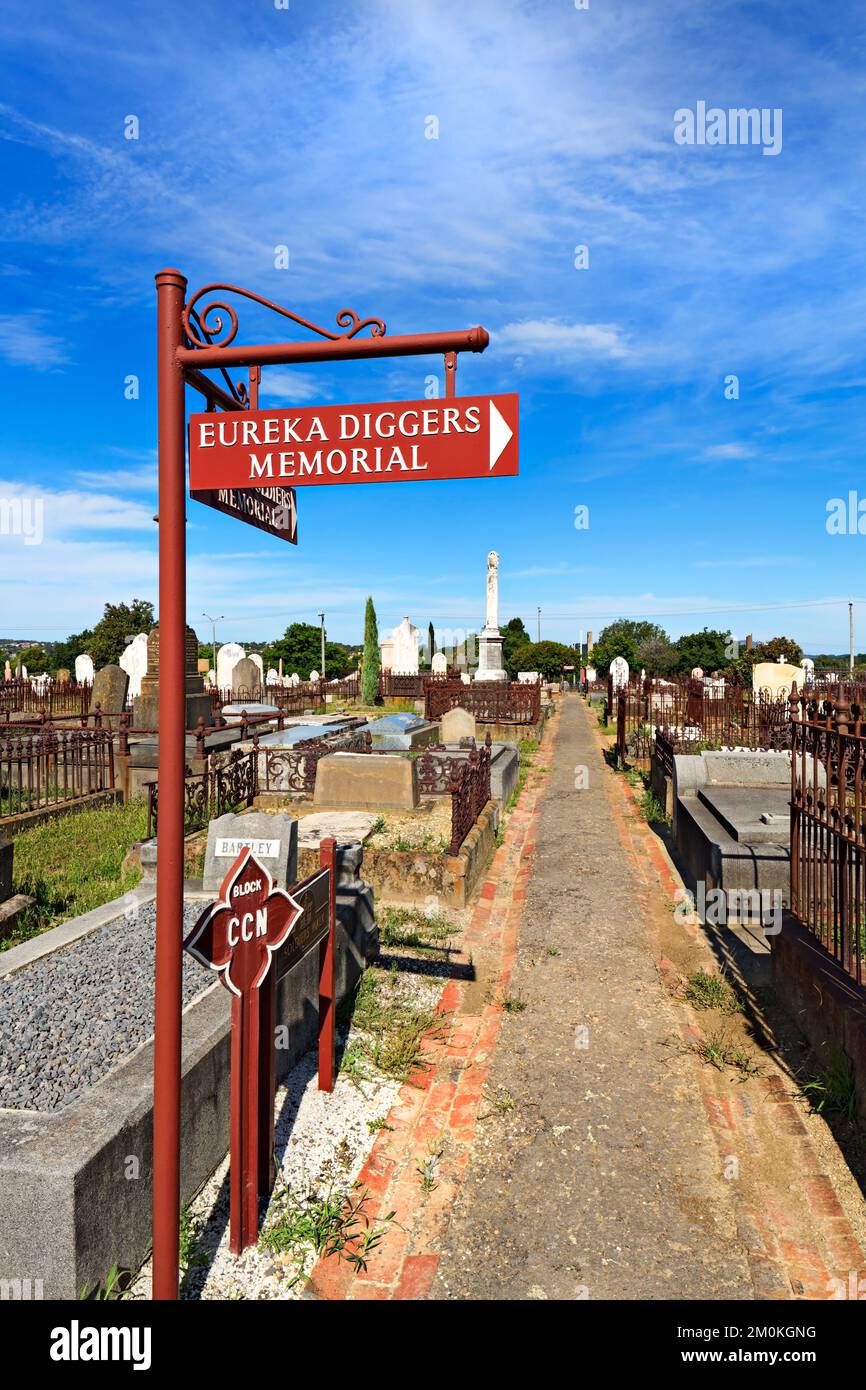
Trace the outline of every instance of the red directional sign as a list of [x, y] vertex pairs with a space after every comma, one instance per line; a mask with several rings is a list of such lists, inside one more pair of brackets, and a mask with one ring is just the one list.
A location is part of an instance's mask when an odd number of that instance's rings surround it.
[[508, 394], [372, 404], [193, 414], [189, 423], [190, 489], [253, 488], [417, 480], [436, 480], [508, 476], [518, 474], [518, 395]]

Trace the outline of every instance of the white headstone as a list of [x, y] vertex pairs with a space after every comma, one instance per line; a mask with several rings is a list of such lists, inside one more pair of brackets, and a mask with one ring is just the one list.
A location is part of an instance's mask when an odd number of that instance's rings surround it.
[[207, 674], [207, 682], [211, 687], [215, 687], [216, 683], [216, 674], [214, 669], [210, 669]]
[[698, 666], [692, 669], [691, 674], [692, 678], [697, 679], [703, 679], [703, 669]]
[[266, 677], [266, 684], [269, 686], [276, 686], [281, 684], [281, 679], [278, 671], [274, 668], [269, 668]]
[[802, 680], [802, 673], [800, 667], [777, 662], [757, 662], [752, 669], [753, 691], [764, 692], [775, 698], [789, 694], [793, 682]]
[[300, 677], [297, 672], [293, 672], [290, 676], [289, 681], [292, 686], [297, 686], [300, 682]]
[[87, 654], [81, 654], [75, 658], [75, 679], [80, 684], [92, 684], [94, 677], [94, 666], [92, 658]]
[[220, 647], [217, 653], [217, 684], [220, 689], [232, 690], [232, 672], [237, 662], [244, 658], [246, 654], [245, 650], [241, 645], [234, 643], [227, 643]]
[[437, 652], [432, 656], [431, 663], [431, 669], [434, 675], [442, 675], [447, 673], [447, 658], [443, 652]]
[[540, 678], [540, 673], [536, 671], [518, 671], [517, 676], [519, 683], [537, 683]]
[[128, 698], [135, 698], [140, 695], [142, 677], [147, 673], [147, 650], [148, 634], [141, 633], [136, 635], [120, 656], [119, 665], [129, 676]]
[[320, 678], [320, 674], [316, 669], [311, 670], [309, 678], [311, 682], [317, 682]]
[[629, 679], [629, 663], [623, 656], [616, 656], [610, 664], [610, 672], [612, 680], [613, 689], [616, 690], [627, 687]]
[[5, 663], [4, 676], [4, 681], [9, 681], [13, 679], [11, 664], [7, 658]]
[[802, 685], [810, 685], [814, 683], [814, 660], [805, 656], [800, 663], [800, 667], [803, 673]]
[[597, 678], [596, 668], [589, 666], [585, 667], [585, 677], [588, 682], [594, 682]]
[[404, 617], [402, 621], [391, 633], [392, 650], [391, 655], [391, 670], [396, 674], [419, 674], [419, 629], [410, 623], [408, 617]]

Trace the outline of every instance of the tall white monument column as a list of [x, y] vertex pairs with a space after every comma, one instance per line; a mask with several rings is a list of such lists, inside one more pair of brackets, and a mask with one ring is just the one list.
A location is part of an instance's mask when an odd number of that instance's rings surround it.
[[506, 679], [506, 673], [502, 666], [502, 640], [498, 626], [498, 578], [499, 556], [497, 552], [492, 551], [488, 554], [487, 564], [485, 624], [479, 636], [479, 664], [475, 677], [475, 681], [501, 681]]

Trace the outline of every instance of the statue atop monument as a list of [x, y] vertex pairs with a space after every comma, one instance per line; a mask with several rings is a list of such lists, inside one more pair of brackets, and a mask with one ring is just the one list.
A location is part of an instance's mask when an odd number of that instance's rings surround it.
[[491, 681], [502, 682], [508, 678], [502, 664], [502, 640], [498, 626], [498, 597], [499, 553], [491, 549], [487, 556], [485, 623], [478, 639], [478, 668], [475, 674], [475, 681]]
[[496, 551], [489, 551], [487, 559], [486, 600], [485, 629], [498, 632], [498, 578], [499, 556]]

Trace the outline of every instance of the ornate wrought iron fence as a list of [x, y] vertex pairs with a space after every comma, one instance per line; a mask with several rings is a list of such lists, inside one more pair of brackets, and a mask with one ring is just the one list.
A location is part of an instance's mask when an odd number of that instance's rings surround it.
[[91, 684], [79, 684], [74, 681], [35, 685], [31, 680], [14, 679], [10, 681], [0, 681], [0, 717], [7, 717], [12, 714], [39, 714], [43, 712], [49, 717], [64, 715], [86, 715], [90, 706], [92, 688]]
[[[184, 784], [184, 833], [205, 828], [210, 820], [237, 809], [242, 805], [251, 806], [258, 789], [257, 750], [233, 749], [227, 752], [206, 753], [202, 771], [194, 774], [188, 769]], [[157, 780], [146, 784], [148, 796], [148, 839], [157, 834], [159, 790]]]
[[113, 733], [106, 729], [56, 729], [46, 724], [37, 731], [16, 732], [14, 724], [0, 736], [0, 820], [24, 813], [46, 809], [76, 801], [113, 789], [115, 780]]
[[490, 768], [491, 756], [489, 740], [481, 749], [474, 747], [470, 750], [468, 758], [453, 766], [451, 787], [452, 807], [452, 831], [450, 845], [450, 855], [457, 855], [464, 841], [490, 798]]
[[451, 708], [462, 707], [471, 713], [479, 723], [511, 723], [531, 725], [539, 722], [541, 711], [541, 683], [499, 682], [483, 682], [466, 684], [461, 681], [444, 680], [427, 684], [425, 690], [425, 717], [431, 721], [438, 721]]
[[866, 727], [860, 706], [843, 699], [834, 703], [804, 696], [799, 715], [792, 720], [791, 861], [791, 906], [794, 913], [859, 985], [866, 983], [866, 838]]

